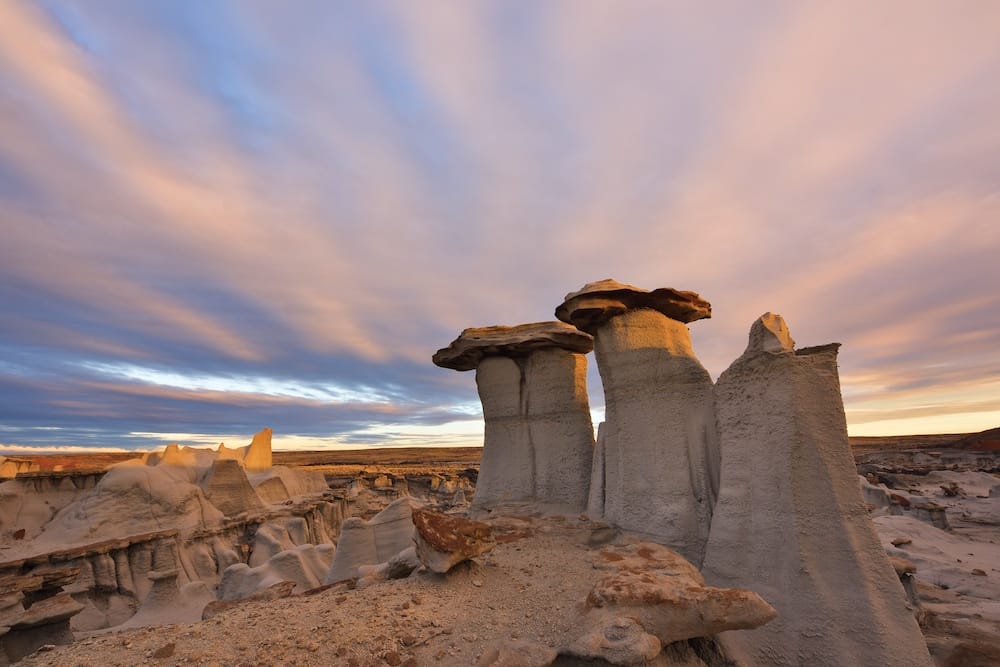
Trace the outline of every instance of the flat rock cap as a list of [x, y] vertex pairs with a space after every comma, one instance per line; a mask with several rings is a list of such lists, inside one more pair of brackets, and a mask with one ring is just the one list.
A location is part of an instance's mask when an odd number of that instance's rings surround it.
[[630, 310], [647, 309], [658, 311], [667, 317], [683, 323], [689, 323], [697, 320], [711, 317], [711, 304], [695, 292], [678, 290], [671, 288], [660, 288], [650, 291], [620, 283], [611, 278], [587, 284], [581, 289], [566, 296], [563, 303], [556, 308], [555, 315], [559, 320], [572, 324], [582, 330], [592, 332], [609, 319]]
[[511, 327], [505, 326], [494, 326], [465, 329], [448, 347], [438, 350], [432, 357], [433, 363], [442, 367], [462, 371], [475, 369], [485, 356], [505, 356], [512, 357], [525, 356], [538, 349], [559, 348], [580, 353], [589, 353], [593, 348], [593, 338], [575, 327], [561, 322], [552, 321], [526, 324]]

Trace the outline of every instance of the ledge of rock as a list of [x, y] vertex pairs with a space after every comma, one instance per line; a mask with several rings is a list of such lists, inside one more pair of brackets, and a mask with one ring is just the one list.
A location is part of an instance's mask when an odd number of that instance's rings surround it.
[[[702, 576], [695, 567], [670, 549], [654, 543], [640, 543], [626, 547], [605, 549], [597, 557], [596, 568], [610, 571], [597, 582], [587, 598], [588, 605], [598, 610], [635, 619], [648, 632], [665, 644], [695, 637], [706, 637], [728, 630], [748, 629], [758, 627], [774, 619], [778, 612], [757, 594], [748, 590], [705, 586]], [[589, 634], [607, 635], [608, 621], [606, 613], [594, 616], [597, 626]], [[593, 642], [586, 636], [580, 640], [585, 645]]]
[[567, 294], [563, 303], [556, 308], [555, 315], [557, 319], [569, 323], [586, 332], [591, 333], [608, 320], [629, 310], [648, 309], [657, 311], [669, 318], [684, 323], [711, 317], [711, 304], [695, 292], [678, 290], [671, 288], [660, 288], [649, 291], [608, 279], [587, 284], [578, 291]]
[[426, 568], [434, 572], [445, 573], [459, 563], [491, 550], [496, 544], [492, 532], [492, 527], [485, 523], [444, 514], [425, 509], [415, 509], [412, 516], [416, 532], [415, 539], [417, 556]]
[[590, 335], [562, 322], [553, 321], [526, 324], [515, 326], [494, 326], [465, 329], [448, 347], [438, 350], [432, 357], [433, 363], [441, 367], [462, 371], [474, 370], [483, 358], [489, 356], [504, 356], [513, 357], [526, 356], [535, 350], [547, 348], [558, 348], [584, 354], [593, 350], [593, 340]]

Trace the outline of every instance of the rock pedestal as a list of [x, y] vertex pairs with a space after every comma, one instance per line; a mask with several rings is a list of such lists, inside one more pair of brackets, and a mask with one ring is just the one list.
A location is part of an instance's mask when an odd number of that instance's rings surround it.
[[907, 609], [904, 591], [878, 540], [861, 496], [849, 447], [837, 368], [837, 344], [796, 350], [781, 317], [767, 313], [752, 326], [748, 350], [721, 375], [716, 385], [716, 411], [722, 454], [721, 491], [715, 510], [702, 573], [712, 585], [749, 588], [767, 599], [779, 611], [776, 620], [761, 628], [721, 636], [729, 653], [752, 664], [785, 665], [864, 665], [929, 666], [932, 662], [912, 612]]
[[432, 359], [436, 365], [457, 370], [476, 370], [476, 379], [485, 419], [484, 449], [473, 503], [477, 508], [512, 501], [529, 501], [567, 506], [576, 512], [586, 508], [593, 446], [593, 430], [586, 387], [586, 354], [594, 345], [589, 335], [559, 322], [546, 322], [510, 327], [501, 326], [467, 329], [448, 347], [438, 351]]
[[603, 382], [607, 415], [602, 434], [603, 461], [594, 461], [594, 474], [604, 478], [592, 480], [588, 511], [620, 527], [645, 534], [676, 549], [693, 563], [701, 563], [717, 490], [719, 459], [714, 427], [711, 378], [693, 352], [686, 323], [711, 316], [711, 306], [695, 293], [663, 288], [651, 292], [608, 280], [587, 284], [582, 290], [568, 295], [555, 316], [594, 335], [595, 354]]

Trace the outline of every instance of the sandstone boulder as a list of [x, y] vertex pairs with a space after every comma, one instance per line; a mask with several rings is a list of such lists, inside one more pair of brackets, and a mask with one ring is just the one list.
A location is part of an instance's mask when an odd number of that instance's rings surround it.
[[491, 550], [496, 544], [492, 534], [492, 529], [488, 524], [424, 509], [420, 509], [413, 512], [413, 522], [416, 529], [416, 553], [423, 565], [433, 572], [445, 573], [459, 563]]
[[727, 652], [752, 664], [867, 665], [930, 666], [930, 657], [903, 590], [876, 535], [863, 500], [849, 446], [837, 368], [837, 344], [796, 350], [780, 316], [767, 314], [754, 323], [746, 352], [721, 375], [715, 387], [716, 414], [722, 451], [721, 493], [715, 509], [702, 573], [714, 585], [750, 588], [765, 597], [778, 610], [778, 619], [760, 628], [723, 636]]
[[643, 664], [655, 658], [660, 653], [662, 646], [660, 639], [646, 632], [642, 625], [636, 619], [626, 616], [612, 616], [603, 619], [586, 634], [560, 652], [564, 654], [592, 660], [603, 660], [613, 665], [632, 665]]
[[407, 497], [395, 501], [367, 522], [357, 517], [349, 518], [343, 523], [334, 558], [323, 583], [330, 584], [359, 577], [358, 568], [365, 565], [374, 565], [387, 562], [393, 557], [413, 545], [414, 533], [414, 523], [412, 516], [419, 504], [411, 498]]
[[465, 330], [449, 347], [438, 351], [432, 359], [440, 366], [461, 370], [476, 369], [476, 381], [484, 412], [485, 434], [483, 453], [473, 504], [482, 507], [510, 501], [527, 501], [568, 506], [572, 512], [586, 508], [593, 446], [593, 433], [586, 387], [586, 352], [593, 348], [590, 335], [560, 322], [543, 322], [510, 327], [490, 327]]
[[645, 631], [655, 636], [664, 644], [695, 637], [706, 637], [728, 630], [754, 628], [770, 622], [777, 613], [763, 598], [749, 590], [714, 588], [706, 585], [698, 570], [676, 552], [654, 543], [640, 543], [624, 547], [607, 548], [598, 554], [595, 567], [607, 571], [596, 583], [587, 598], [589, 607], [609, 613], [591, 614], [590, 623], [595, 626], [583, 644], [591, 642], [607, 631], [610, 616], [626, 616], [637, 620]]

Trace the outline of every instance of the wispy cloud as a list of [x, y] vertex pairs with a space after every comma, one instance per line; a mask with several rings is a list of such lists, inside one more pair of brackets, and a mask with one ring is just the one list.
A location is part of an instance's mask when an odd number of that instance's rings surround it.
[[[476, 402], [473, 378], [432, 367], [428, 356], [467, 326], [547, 320], [564, 293], [607, 275], [648, 287], [696, 289], [714, 303], [715, 319], [691, 325], [696, 347], [714, 376], [742, 351], [749, 322], [767, 309], [784, 314], [803, 345], [838, 340], [851, 422], [898, 429], [903, 415], [921, 413], [920, 429], [966, 404], [971, 429], [988, 417], [979, 387], [993, 387], [1000, 355], [997, 248], [1000, 244], [1000, 99], [999, 8], [985, 3], [954, 12], [931, 3], [727, 7], [553, 2], [540, 5], [307, 3], [293, 12], [277, 4], [14, 2], [0, 8], [0, 349], [20, 371], [0, 370], [1, 424], [102, 427], [109, 438], [134, 432], [251, 433], [265, 421], [302, 437], [392, 438], [371, 429], [387, 423], [440, 424]], [[591, 373], [593, 404], [601, 407], [596, 373]]]

